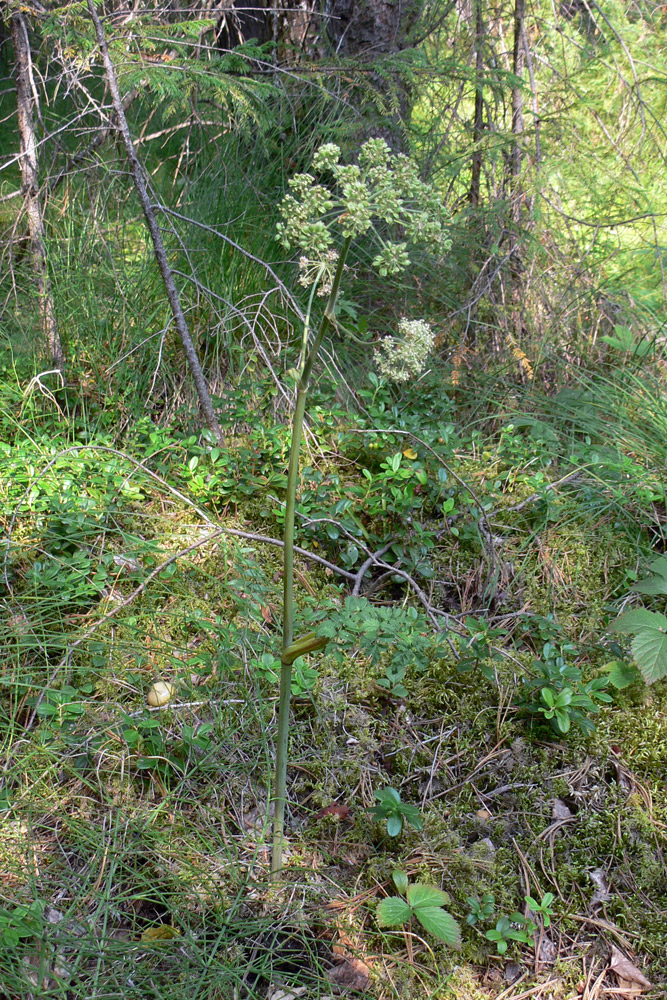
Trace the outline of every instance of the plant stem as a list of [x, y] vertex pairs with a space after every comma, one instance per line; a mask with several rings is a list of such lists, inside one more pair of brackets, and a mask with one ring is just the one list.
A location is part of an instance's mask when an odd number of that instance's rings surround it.
[[[342, 248], [332, 286], [316, 337], [304, 360], [297, 386], [296, 405], [293, 418], [286, 500], [284, 538], [283, 623], [282, 651], [286, 650], [293, 642], [294, 620], [294, 587], [293, 568], [296, 495], [299, 477], [299, 458], [309, 381], [312, 370], [323, 340], [329, 329], [335, 325], [335, 307], [344, 266], [351, 240], [347, 238]], [[290, 705], [292, 664], [283, 662], [281, 668], [275, 780], [273, 801], [275, 810], [274, 814], [271, 875], [276, 876], [282, 868]]]

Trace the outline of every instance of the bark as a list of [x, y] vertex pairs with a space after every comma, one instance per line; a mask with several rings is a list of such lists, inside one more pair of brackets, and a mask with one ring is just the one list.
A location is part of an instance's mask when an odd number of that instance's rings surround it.
[[[419, 0], [327, 0], [323, 11], [327, 15], [326, 33], [336, 55], [370, 62], [399, 53], [409, 46], [410, 34], [417, 21], [421, 10]], [[372, 119], [365, 133], [383, 137], [396, 151], [405, 151], [404, 123], [409, 120], [413, 102], [413, 96], [405, 77], [400, 71], [392, 72], [385, 68], [384, 73], [373, 73], [371, 79], [378, 92], [383, 96], [388, 110], [379, 122], [375, 113], [370, 114]]]
[[22, 184], [30, 238], [30, 251], [39, 300], [45, 348], [55, 368], [64, 373], [65, 359], [57, 324], [51, 285], [48, 272], [45, 243], [45, 230], [38, 172], [38, 147], [33, 116], [33, 94], [31, 86], [31, 54], [27, 26], [23, 13], [17, 12], [11, 16], [11, 27], [16, 71], [17, 111], [20, 143]]
[[[515, 85], [512, 89], [512, 127], [513, 141], [511, 157], [511, 173], [513, 181], [513, 188], [517, 187], [521, 177], [522, 161], [522, 140], [524, 129], [523, 106], [523, 91], [521, 86]], [[524, 58], [525, 54], [524, 39], [525, 0], [515, 0], [513, 54], [513, 73], [515, 77], [521, 78], [524, 70]], [[516, 189], [512, 194], [517, 195]]]
[[223, 435], [216, 416], [195, 346], [189, 331], [172, 271], [168, 262], [166, 251], [154, 209], [150, 199], [143, 169], [135, 151], [123, 105], [113, 64], [111, 60], [102, 25], [94, 5], [94, 0], [87, 0], [88, 9], [95, 28], [119, 129], [121, 133], [134, 182], [142, 207], [154, 248], [155, 256], [162, 276], [173, 317], [195, 385], [201, 409], [206, 423], [220, 445], [224, 444]]
[[222, 50], [229, 50], [250, 40], [254, 40], [261, 44], [271, 41], [274, 35], [274, 23], [277, 17], [276, 8], [277, 4], [268, 5], [262, 0], [239, 0], [238, 7], [235, 2], [225, 6], [219, 18], [215, 32], [215, 42]]
[[[521, 235], [523, 196], [521, 181], [522, 165], [522, 145], [524, 128], [523, 105], [523, 91], [521, 85], [515, 84], [512, 89], [512, 127], [513, 141], [510, 157], [511, 239], [511, 253], [509, 262], [510, 278], [510, 293], [511, 329], [513, 334], [515, 350], [519, 350], [523, 326], [523, 265], [521, 251]], [[513, 72], [515, 77], [521, 79], [524, 71], [525, 53], [524, 41], [525, 37], [525, 0], [515, 0], [513, 51]]]
[[474, 127], [474, 141], [475, 145], [472, 160], [472, 169], [470, 193], [470, 202], [472, 206], [478, 206], [480, 195], [480, 184], [482, 161], [482, 154], [481, 143], [483, 131], [484, 93], [483, 79], [484, 67], [484, 35], [483, 0], [475, 0], [475, 96]]
[[346, 56], [359, 56], [371, 59], [398, 52], [406, 47], [408, 33], [415, 23], [420, 9], [415, 0], [402, 3], [395, 0], [330, 0], [325, 7], [327, 18], [327, 32], [338, 54]]

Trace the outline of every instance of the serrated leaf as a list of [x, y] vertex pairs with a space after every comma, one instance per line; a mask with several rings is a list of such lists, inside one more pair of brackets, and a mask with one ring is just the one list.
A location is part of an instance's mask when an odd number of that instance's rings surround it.
[[625, 663], [624, 661], [614, 660], [604, 665], [602, 669], [608, 673], [608, 679], [610, 684], [619, 691], [627, 687], [637, 679], [638, 674], [637, 669], [634, 665]]
[[394, 870], [392, 877], [395, 887], [400, 893], [405, 894], [408, 888], [408, 878], [405, 872], [398, 870]]
[[611, 624], [609, 631], [613, 633], [619, 632], [623, 633], [636, 634], [648, 628], [659, 629], [667, 629], [667, 619], [664, 615], [646, 610], [642, 608], [638, 608], [622, 614]]
[[378, 905], [376, 911], [377, 922], [380, 927], [391, 927], [401, 925], [409, 921], [412, 915], [412, 909], [405, 900], [397, 896], [391, 896], [381, 901]]
[[667, 595], [667, 579], [660, 574], [640, 580], [631, 587], [631, 591], [647, 595]]
[[435, 887], [418, 883], [409, 886], [407, 893], [407, 900], [414, 909], [425, 906], [429, 907], [440, 906], [449, 903], [450, 899], [449, 895], [445, 892]]
[[452, 947], [460, 948], [460, 929], [458, 923], [449, 913], [438, 906], [426, 907], [415, 909], [415, 914], [424, 929], [440, 940]]
[[661, 628], [647, 628], [636, 634], [631, 644], [632, 653], [646, 683], [651, 684], [667, 675], [667, 633]]

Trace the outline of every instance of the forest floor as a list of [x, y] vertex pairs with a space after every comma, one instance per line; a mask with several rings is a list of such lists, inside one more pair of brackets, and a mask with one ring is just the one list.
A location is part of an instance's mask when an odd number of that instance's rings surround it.
[[[511, 423], [482, 437], [422, 420], [418, 437], [397, 411], [370, 408], [368, 425], [315, 404], [303, 471], [301, 546], [348, 575], [300, 555], [296, 569], [300, 618], [307, 624], [330, 620], [347, 639], [294, 671], [285, 875], [278, 885], [269, 883], [270, 795], [277, 705], [276, 664], [281, 616], [281, 549], [254, 536], [280, 537], [287, 433], [279, 423], [250, 431], [231, 421], [225, 454], [202, 438], [140, 422], [122, 443], [78, 413], [66, 432], [49, 399], [7, 396], [1, 463], [5, 537], [2, 699], [0, 993], [4, 997], [312, 1000], [330, 997], [586, 1000], [667, 996], [667, 681], [647, 688], [605, 632], [643, 564], [663, 515], [647, 494], [659, 473], [646, 468], [628, 485], [543, 459], [549, 440]], [[396, 871], [450, 894], [449, 910], [461, 926], [461, 949], [451, 949], [413, 922], [382, 931], [374, 914]], [[564, 733], [554, 732], [535, 698], [536, 663], [553, 673], [573, 667], [578, 692], [594, 677], [613, 676], [608, 703], [594, 704]], [[368, 811], [387, 786], [419, 811], [420, 822], [389, 837], [386, 821]], [[365, 554], [391, 542], [389, 571], [373, 562], [357, 577]], [[146, 703], [156, 681], [171, 685], [161, 706]], [[362, 632], [369, 619], [380, 632], [377, 646]], [[417, 590], [390, 570], [407, 565]], [[346, 603], [357, 578], [363, 601]]]

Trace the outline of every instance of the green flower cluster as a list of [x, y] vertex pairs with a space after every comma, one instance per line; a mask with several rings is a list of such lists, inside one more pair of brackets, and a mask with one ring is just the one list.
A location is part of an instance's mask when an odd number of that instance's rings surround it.
[[381, 374], [396, 382], [405, 382], [420, 375], [424, 369], [428, 358], [434, 347], [435, 337], [429, 324], [423, 320], [409, 320], [404, 318], [399, 321], [398, 328], [401, 339], [391, 337], [384, 339], [375, 355], [375, 361]]
[[290, 192], [284, 197], [280, 207], [282, 219], [277, 228], [280, 241], [287, 249], [298, 248], [302, 251], [300, 284], [312, 284], [330, 272], [331, 248], [341, 238], [357, 238], [369, 233], [375, 220], [390, 226], [400, 226], [402, 242], [383, 239], [376, 233], [381, 248], [372, 261], [374, 266], [382, 276], [398, 274], [409, 265], [408, 244], [428, 244], [440, 253], [450, 246], [445, 230], [449, 217], [437, 193], [420, 179], [416, 164], [404, 154], [393, 154], [384, 139], [369, 139], [361, 148], [357, 164], [340, 164], [340, 148], [334, 142], [323, 145], [314, 155], [312, 167], [319, 177], [328, 178], [328, 186], [318, 182], [312, 173], [299, 174], [289, 180]]
[[298, 245], [309, 255], [317, 260], [325, 255], [333, 242], [333, 237], [321, 217], [335, 206], [328, 189], [316, 183], [312, 175], [306, 173], [296, 175], [289, 180], [289, 185], [294, 194], [286, 195], [283, 199], [280, 210], [285, 221], [277, 226], [278, 234], [282, 244], [287, 247]]

